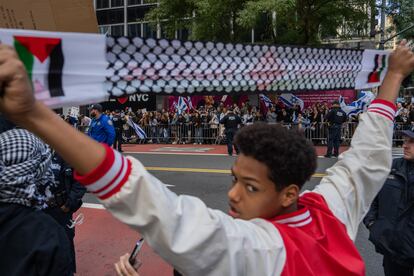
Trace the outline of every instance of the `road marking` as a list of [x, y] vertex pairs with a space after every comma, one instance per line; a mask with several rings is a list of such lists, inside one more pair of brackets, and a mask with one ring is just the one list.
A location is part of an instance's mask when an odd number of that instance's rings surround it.
[[88, 203], [83, 203], [81, 207], [85, 208], [100, 209], [105, 209], [105, 208], [102, 204]]
[[179, 172], [196, 172], [209, 173], [226, 174], [230, 174], [231, 172], [230, 170], [214, 169], [194, 168], [184, 168], [164, 167], [144, 167], [149, 171], [160, 171]]
[[[208, 173], [227, 174], [231, 174], [231, 170], [215, 169], [194, 168], [183, 168], [165, 167], [144, 167], [149, 171], [159, 171], [178, 172], [195, 172]], [[327, 175], [328, 174], [320, 173], [316, 173], [311, 177], [321, 178]]]
[[195, 153], [181, 152], [146, 152], [128, 151], [127, 150], [122, 153], [127, 154], [139, 154], [158, 155], [178, 155], [197, 156], [228, 156], [228, 154], [224, 154], [206, 153], [201, 153], [193, 152]]

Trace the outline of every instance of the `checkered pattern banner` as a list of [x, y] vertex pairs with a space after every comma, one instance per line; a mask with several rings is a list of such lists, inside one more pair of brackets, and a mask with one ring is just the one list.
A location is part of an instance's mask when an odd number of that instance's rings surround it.
[[146, 39], [135, 37], [107, 37], [103, 35], [0, 29], [0, 42], [13, 46], [23, 62], [32, 81], [36, 98], [53, 108], [57, 107], [82, 105], [104, 101], [110, 96], [121, 97], [137, 93], [151, 93], [167, 95], [195, 95], [200, 94], [217, 95], [277, 92], [295, 93], [301, 91], [314, 91], [344, 89], [368, 89], [380, 85], [386, 73], [389, 51], [316, 48], [293, 46], [237, 44], [211, 42]]
[[[169, 40], [165, 40], [119, 37], [107, 37], [107, 46], [108, 74], [106, 83], [108, 92], [113, 96], [120, 96], [137, 92], [165, 94], [216, 94], [239, 93], [285, 92], [363, 88], [368, 88], [378, 85], [385, 71], [386, 59], [383, 60], [377, 56], [386, 57], [385, 53], [381, 51], [372, 51], [368, 52], [361, 50], [317, 48], [302, 47], [231, 44]], [[372, 61], [366, 59], [364, 64], [364, 54], [371, 56]], [[375, 64], [378, 60], [382, 64]]]

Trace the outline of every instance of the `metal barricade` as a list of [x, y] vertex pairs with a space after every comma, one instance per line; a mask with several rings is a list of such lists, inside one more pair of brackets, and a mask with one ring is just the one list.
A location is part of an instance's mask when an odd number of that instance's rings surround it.
[[[145, 131], [147, 138], [143, 140], [138, 138], [134, 130], [130, 126], [125, 126], [123, 132], [124, 142], [129, 143], [148, 143], [193, 144], [224, 144], [225, 140], [224, 129], [223, 125], [216, 124], [204, 123], [200, 126], [196, 126], [191, 123], [179, 123], [175, 124], [161, 125], [163, 124], [140, 126]], [[296, 129], [304, 133], [305, 137], [311, 141], [315, 145], [326, 145], [328, 137], [329, 129], [327, 123], [313, 123], [306, 125], [292, 124], [280, 124], [289, 129]], [[352, 137], [358, 125], [356, 122], [347, 122], [342, 125], [341, 145], [350, 145]], [[410, 129], [414, 126], [402, 123], [395, 123], [393, 138], [393, 144], [397, 146], [401, 145], [403, 139], [401, 133], [402, 130]], [[78, 127], [79, 131], [87, 132], [87, 127]]]

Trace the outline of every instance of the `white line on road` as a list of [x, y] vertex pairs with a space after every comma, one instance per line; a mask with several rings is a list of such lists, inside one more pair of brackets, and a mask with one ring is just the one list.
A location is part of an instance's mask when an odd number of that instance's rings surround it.
[[224, 154], [202, 153], [193, 152], [195, 153], [183, 152], [138, 152], [134, 151], [134, 152], [125, 151], [122, 153], [127, 154], [140, 154], [159, 155], [187, 155], [191, 156], [191, 155], [210, 156], [228, 156], [228, 154]]
[[87, 203], [83, 203], [81, 207], [85, 208], [100, 209], [105, 209], [105, 207], [101, 204]]

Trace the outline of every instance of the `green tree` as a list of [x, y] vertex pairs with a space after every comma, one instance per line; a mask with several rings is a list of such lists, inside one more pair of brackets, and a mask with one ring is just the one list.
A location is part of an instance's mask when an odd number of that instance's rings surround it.
[[244, 26], [254, 26], [261, 14], [276, 11], [277, 15], [277, 19], [276, 23], [278, 36], [274, 37], [275, 42], [301, 44], [317, 44], [321, 39], [331, 37], [348, 37], [356, 35], [363, 36], [367, 31], [370, 19], [368, 15], [370, 0], [356, 0], [352, 1], [340, 0], [285, 0], [281, 1], [267, 0], [261, 0], [259, 1], [250, 1], [246, 3], [245, 8], [240, 14], [239, 22]]
[[312, 45], [319, 43], [322, 38], [342, 36], [348, 37], [356, 34], [362, 36], [369, 33], [368, 26], [371, 18], [367, 15], [373, 0], [254, 0], [160, 0], [157, 7], [147, 14], [147, 19], [153, 22], [160, 22], [165, 33], [168, 37], [173, 38], [176, 30], [183, 28], [190, 29], [190, 39], [203, 40], [242, 42], [251, 42], [251, 30], [255, 29], [255, 42]]
[[[389, 0], [388, 5], [388, 14], [392, 17], [395, 27], [391, 27], [386, 31], [390, 32], [394, 31], [398, 32], [414, 24], [414, 0]], [[413, 28], [405, 32], [400, 35], [401, 38], [414, 39], [414, 28]]]

